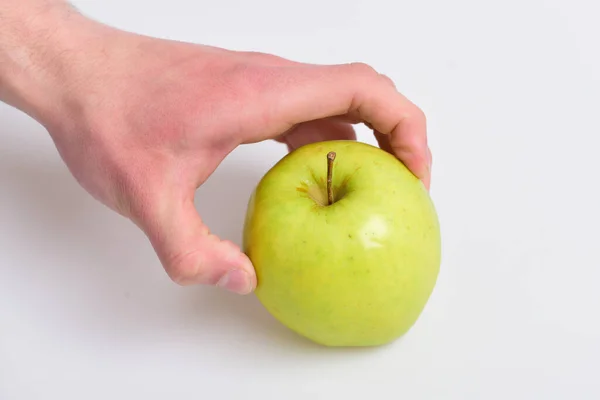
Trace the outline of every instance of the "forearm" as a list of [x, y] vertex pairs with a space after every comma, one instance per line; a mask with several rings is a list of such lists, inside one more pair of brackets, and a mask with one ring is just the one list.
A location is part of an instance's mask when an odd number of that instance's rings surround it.
[[72, 81], [73, 69], [82, 56], [80, 43], [83, 39], [80, 27], [87, 21], [66, 2], [62, 0], [0, 0], [0, 100], [22, 110], [41, 122], [46, 120], [63, 101], [63, 93], [67, 82]]

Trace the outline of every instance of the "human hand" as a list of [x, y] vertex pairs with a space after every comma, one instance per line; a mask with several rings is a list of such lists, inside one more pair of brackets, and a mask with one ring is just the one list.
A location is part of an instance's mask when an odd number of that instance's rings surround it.
[[427, 144], [425, 118], [421, 110], [400, 94], [389, 79], [364, 64], [322, 66], [298, 63], [267, 54], [229, 51], [224, 49], [146, 37], [110, 28], [70, 12], [69, 23], [57, 28], [59, 33], [66, 29], [59, 57], [52, 60], [45, 68], [48, 79], [38, 91], [44, 96], [22, 100], [28, 112], [36, 117], [49, 131], [63, 159], [78, 182], [99, 201], [137, 224], [148, 237], [168, 275], [177, 283], [217, 285], [241, 294], [250, 293], [256, 287], [256, 277], [251, 262], [234, 243], [216, 238], [203, 222], [194, 205], [195, 193], [227, 155], [239, 145], [274, 139], [287, 144], [290, 150], [311, 142], [338, 139], [356, 139], [352, 124], [363, 122], [372, 128], [381, 147], [394, 154], [429, 187], [431, 156]]

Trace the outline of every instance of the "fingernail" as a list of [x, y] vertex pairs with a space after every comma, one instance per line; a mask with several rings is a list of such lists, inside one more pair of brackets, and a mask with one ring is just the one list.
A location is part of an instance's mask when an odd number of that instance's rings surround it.
[[238, 294], [246, 294], [250, 293], [252, 289], [252, 285], [250, 277], [244, 270], [235, 269], [228, 272], [217, 282], [216, 286]]

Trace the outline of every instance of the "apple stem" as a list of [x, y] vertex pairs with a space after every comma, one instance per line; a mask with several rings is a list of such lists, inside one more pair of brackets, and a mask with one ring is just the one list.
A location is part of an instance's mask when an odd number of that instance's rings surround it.
[[327, 155], [327, 188], [328, 204], [331, 205], [333, 204], [334, 200], [333, 190], [332, 186], [333, 164], [336, 157], [336, 153], [334, 152], [329, 152]]

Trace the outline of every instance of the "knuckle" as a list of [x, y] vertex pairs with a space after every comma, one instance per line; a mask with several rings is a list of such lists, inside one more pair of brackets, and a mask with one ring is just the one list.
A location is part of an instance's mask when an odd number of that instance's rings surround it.
[[252, 50], [248, 50], [246, 51], [240, 51], [239, 54], [245, 57], [251, 58], [255, 58], [259, 59], [268, 58], [272, 55], [259, 51]]
[[236, 117], [238, 119], [237, 126], [253, 127], [244, 129], [244, 134], [249, 136], [264, 135], [258, 127], [268, 127], [282, 118], [280, 104], [274, 101], [274, 97], [279, 98], [279, 94], [285, 92], [295, 83], [292, 75], [277, 66], [241, 63], [230, 69], [226, 78], [232, 90], [228, 91], [226, 102], [234, 109], [251, 110], [247, 113], [242, 113]]
[[248, 60], [263, 63], [277, 65], [285, 65], [290, 63], [289, 61], [281, 57], [271, 54], [258, 51], [242, 51], [241, 55]]
[[411, 105], [413, 106], [404, 113], [403, 118], [404, 119], [425, 123], [427, 119], [427, 117], [425, 113], [422, 109], [415, 105]]
[[174, 257], [167, 263], [166, 270], [167, 274], [172, 281], [178, 285], [185, 286], [197, 281], [202, 280], [198, 275], [202, 273], [202, 269], [199, 263], [199, 258], [197, 252], [191, 252], [178, 255]]
[[426, 121], [427, 120], [427, 116], [423, 109], [415, 105], [414, 118], [422, 121]]
[[354, 73], [366, 76], [370, 76], [372, 77], [379, 76], [379, 73], [371, 66], [370, 65], [363, 62], [355, 62], [348, 64], [348, 66]]
[[396, 85], [394, 81], [388, 76], [384, 74], [379, 74], [379, 75], [385, 83], [393, 87], [394, 88], [396, 88]]

